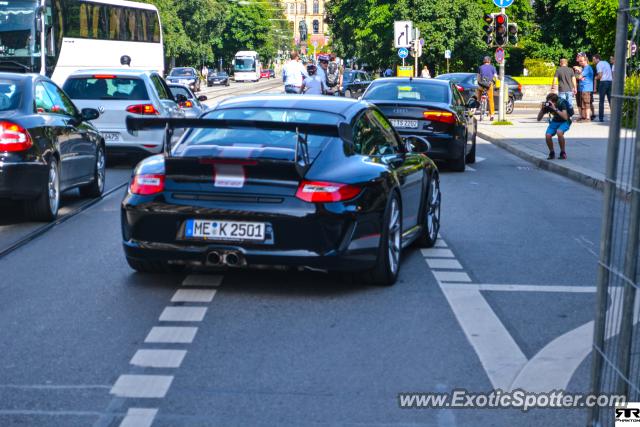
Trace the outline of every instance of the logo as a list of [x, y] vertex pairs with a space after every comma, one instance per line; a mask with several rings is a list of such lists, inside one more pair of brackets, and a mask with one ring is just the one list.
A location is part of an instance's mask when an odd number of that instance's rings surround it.
[[104, 106], [100, 106], [99, 109], [98, 109], [101, 114], [102, 114], [106, 111], [105, 110]]
[[630, 402], [624, 407], [615, 407], [615, 427], [630, 425], [628, 424], [640, 426], [640, 403], [636, 402]]

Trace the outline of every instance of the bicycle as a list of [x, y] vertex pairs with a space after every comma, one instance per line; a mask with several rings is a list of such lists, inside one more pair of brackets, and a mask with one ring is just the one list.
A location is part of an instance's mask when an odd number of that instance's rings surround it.
[[481, 92], [481, 96], [479, 110], [480, 116], [478, 121], [482, 121], [485, 115], [488, 115], [488, 100], [487, 89], [482, 87]]

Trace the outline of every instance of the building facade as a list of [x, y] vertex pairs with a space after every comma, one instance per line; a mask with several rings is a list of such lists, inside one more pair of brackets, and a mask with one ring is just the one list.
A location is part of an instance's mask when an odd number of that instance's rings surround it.
[[325, 0], [283, 0], [282, 4], [284, 5], [286, 17], [292, 27], [294, 34], [296, 44], [301, 46], [302, 51], [307, 45], [307, 41], [304, 40], [306, 31], [306, 38], [312, 46], [315, 41], [319, 49], [328, 43], [328, 31], [325, 22]]

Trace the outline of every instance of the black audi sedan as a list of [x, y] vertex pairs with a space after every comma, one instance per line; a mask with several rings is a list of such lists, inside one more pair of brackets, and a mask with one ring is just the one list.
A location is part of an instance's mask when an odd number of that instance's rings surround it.
[[371, 83], [372, 82], [372, 78], [370, 74], [361, 70], [357, 70], [345, 69], [343, 76], [343, 82], [340, 95], [349, 98], [356, 98], [360, 97]]
[[363, 99], [377, 106], [390, 120], [399, 133], [404, 136], [419, 136], [427, 139], [431, 147], [428, 155], [433, 159], [449, 161], [453, 170], [464, 171], [466, 163], [475, 163], [477, 122], [472, 113], [478, 102], [472, 98], [466, 103], [454, 83], [442, 80], [415, 78], [382, 78], [374, 81], [363, 95]]
[[[472, 97], [477, 97], [477, 92], [478, 86], [476, 73], [450, 73], [437, 76], [435, 79], [453, 81], [461, 91], [466, 102]], [[515, 102], [523, 99], [522, 85], [510, 76], [505, 74], [505, 80], [508, 90], [508, 95], [505, 112], [508, 114], [512, 114], [515, 107]], [[497, 106], [499, 96], [499, 88], [494, 86], [494, 98]]]
[[230, 86], [229, 74], [223, 71], [219, 72], [210, 72], [207, 78], [207, 86], [210, 87], [216, 85]]
[[105, 178], [105, 146], [102, 137], [90, 122], [100, 116], [97, 110], [89, 108], [79, 111], [63, 91], [44, 75], [0, 73], [0, 199], [24, 200], [25, 210], [30, 219], [48, 221], [56, 218], [60, 202], [60, 192], [77, 187], [83, 196], [98, 197], [103, 193]]
[[415, 241], [427, 247], [435, 245], [440, 223], [440, 187], [437, 166], [421, 151], [425, 147], [415, 138], [402, 139], [379, 109], [368, 103], [336, 97], [308, 96], [302, 97], [257, 95], [227, 99], [198, 119], [127, 118], [130, 130], [183, 127], [189, 129], [168, 154], [149, 157], [136, 167], [122, 205], [122, 230], [125, 255], [130, 267], [141, 272], [152, 272], [187, 266], [238, 267], [290, 267], [361, 273], [355, 277], [374, 284], [391, 285], [396, 281], [400, 267], [402, 249]]

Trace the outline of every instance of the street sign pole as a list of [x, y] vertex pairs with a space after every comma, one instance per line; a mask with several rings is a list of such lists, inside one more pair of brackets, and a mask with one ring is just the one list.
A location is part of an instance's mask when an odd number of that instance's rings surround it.
[[[505, 86], [505, 65], [506, 59], [502, 58], [504, 59], [500, 62], [499, 75], [500, 82], [499, 95], [499, 120], [504, 122], [505, 118], [504, 88]], [[505, 15], [505, 7], [501, 7], [501, 13]]]

